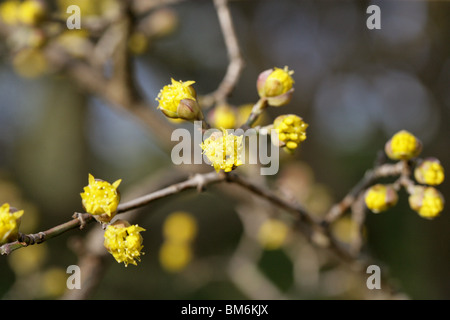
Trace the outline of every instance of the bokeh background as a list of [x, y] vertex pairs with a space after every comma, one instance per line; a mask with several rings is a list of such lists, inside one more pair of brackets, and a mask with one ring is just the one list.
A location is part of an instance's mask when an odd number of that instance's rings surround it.
[[[275, 66], [294, 69], [295, 93], [289, 106], [268, 109], [266, 120], [288, 112], [298, 114], [309, 124], [308, 138], [294, 155], [282, 157], [280, 172], [272, 180], [292, 178], [307, 205], [322, 212], [344, 196], [372, 166], [384, 144], [396, 131], [407, 129], [423, 141], [423, 155], [437, 157], [448, 172], [450, 167], [450, 3], [445, 1], [328, 1], [249, 0], [229, 2], [245, 64], [243, 72], [228, 102], [236, 106], [257, 101], [255, 82], [259, 72]], [[173, 165], [167, 152], [160, 149], [156, 141], [170, 141], [170, 137], [150, 134], [133, 116], [115, 111], [98, 98], [87, 95], [63, 74], [21, 66], [3, 39], [0, 48], [0, 200], [25, 210], [21, 230], [25, 232], [36, 232], [66, 221], [81, 208], [80, 193], [87, 182], [88, 172], [111, 182], [122, 178], [121, 192], [125, 195], [155, 177], [161, 178]], [[125, 267], [112, 261], [92, 299], [237, 299], [260, 298], [249, 294], [229, 272], [229, 263], [244, 232], [242, 216], [260, 210], [214, 187], [201, 194], [189, 191], [159, 202], [142, 212], [139, 222], [147, 231], [143, 233], [145, 254], [138, 266]], [[157, 8], [172, 25], [164, 36], [145, 41], [133, 57], [138, 85], [152, 104], [159, 91], [171, 78], [195, 81], [199, 96], [213, 91], [221, 81], [229, 61], [212, 1], [182, 1]], [[409, 208], [406, 193], [401, 191], [397, 206], [379, 215], [368, 214], [366, 220], [366, 246], [408, 297], [414, 299], [450, 299], [450, 212], [446, 206], [440, 217], [429, 221], [421, 218]], [[294, 299], [361, 299], [365, 279], [355, 280], [350, 273], [327, 262], [327, 253], [319, 252], [301, 237], [291, 237], [286, 246], [258, 251], [255, 265], [274, 291]], [[0, 296], [5, 299], [56, 299], [64, 293], [67, 266], [77, 263], [77, 255], [69, 244], [100, 226], [92, 224], [84, 231], [72, 231], [41, 245], [22, 249], [0, 258]], [[197, 232], [190, 245], [192, 257], [187, 265], [174, 273], [161, 262], [160, 251], [165, 241], [163, 231], [165, 219], [175, 211], [187, 211], [196, 223]], [[381, 30], [368, 30], [366, 7], [375, 3], [381, 8]], [[450, 189], [448, 179], [438, 188], [449, 202]]]

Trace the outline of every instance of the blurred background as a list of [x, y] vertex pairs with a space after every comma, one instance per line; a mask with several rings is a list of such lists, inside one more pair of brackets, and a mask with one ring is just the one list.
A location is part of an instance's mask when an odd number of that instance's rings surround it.
[[[413, 132], [424, 144], [422, 155], [437, 157], [448, 172], [450, 165], [450, 3], [443, 1], [340, 1], [236, 0], [229, 3], [245, 65], [241, 76], [228, 102], [236, 107], [257, 102], [256, 79], [259, 73], [274, 66], [294, 70], [295, 90], [293, 99], [287, 106], [269, 109], [265, 117], [266, 124], [280, 114], [296, 113], [309, 124], [306, 140], [294, 155], [282, 154], [280, 172], [269, 179], [274, 186], [292, 186], [291, 190], [313, 213], [322, 214], [343, 197], [373, 165], [378, 153], [393, 134], [403, 129]], [[286, 224], [267, 225], [270, 236], [264, 237], [265, 218], [276, 210], [255, 199], [246, 201], [231, 187], [213, 186], [200, 195], [191, 190], [161, 201], [141, 211], [138, 223], [148, 231], [143, 232], [145, 254], [138, 266], [117, 264], [110, 255], [105, 258], [109, 263], [97, 288], [89, 299], [247, 299], [251, 298], [336, 299], [358, 299], [367, 297], [366, 281], [334, 261], [326, 251], [318, 250], [300, 235], [290, 232]], [[149, 132], [134, 116], [111, 108], [104, 100], [86, 93], [63, 72], [55, 71], [38, 50], [13, 52], [8, 39], [3, 36], [0, 45], [0, 200], [25, 211], [20, 231], [27, 233], [37, 232], [69, 220], [74, 212], [81, 211], [80, 193], [87, 184], [88, 173], [111, 182], [122, 178], [121, 192], [125, 197], [154, 188], [148, 181], [163, 181], [173, 168], [169, 153], [157, 142], [170, 143], [170, 137]], [[213, 1], [176, 1], [171, 4], [155, 6], [148, 14], [155, 25], [161, 27], [156, 34], [136, 33], [130, 45], [137, 84], [150, 104], [154, 104], [159, 90], [173, 78], [179, 80], [195, 80], [197, 93], [202, 96], [216, 89], [226, 72], [228, 57]], [[435, 220], [425, 220], [409, 208], [406, 192], [401, 191], [396, 207], [377, 215], [367, 213], [365, 229], [365, 249], [377, 259], [406, 297], [414, 299], [450, 299], [450, 213], [447, 206]], [[64, 294], [67, 266], [78, 263], [78, 255], [72, 244], [100, 226], [91, 223], [84, 231], [71, 231], [43, 244], [22, 249], [0, 258], [0, 296], [4, 299], [56, 299]], [[71, 3], [81, 6], [82, 17], [107, 15], [115, 7], [115, 0], [69, 1], [47, 2], [53, 12], [62, 11]], [[170, 216], [178, 219], [178, 229], [191, 231], [189, 243], [174, 245], [163, 231]], [[368, 30], [366, 8], [373, 3], [381, 8], [381, 30]], [[81, 36], [64, 40], [77, 59], [88, 39]], [[345, 239], [351, 221], [343, 222], [336, 232]], [[450, 189], [448, 179], [438, 188], [449, 202]], [[248, 263], [236, 264], [244, 251]], [[175, 127], [191, 127], [186, 123], [169, 124]], [[158, 111], [153, 115], [169, 122]]]

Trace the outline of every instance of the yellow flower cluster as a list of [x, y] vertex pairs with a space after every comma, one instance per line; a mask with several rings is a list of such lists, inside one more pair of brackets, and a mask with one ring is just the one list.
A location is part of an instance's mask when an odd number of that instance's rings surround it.
[[163, 226], [163, 233], [165, 240], [160, 248], [159, 259], [161, 264], [164, 269], [170, 272], [178, 272], [184, 269], [189, 264], [192, 259], [192, 242], [197, 233], [197, 223], [194, 217], [189, 213], [182, 211], [178, 211], [169, 215], [166, 219]]
[[385, 148], [386, 153], [388, 157], [394, 160], [408, 160], [414, 157], [418, 156], [422, 149], [422, 143], [412, 134], [405, 130], [403, 130], [398, 132], [386, 143]]
[[413, 191], [410, 195], [408, 199], [410, 207], [418, 213], [422, 217], [427, 219], [431, 219], [436, 217], [440, 214], [444, 207], [444, 199], [441, 193], [436, 189], [432, 187], [420, 186], [415, 186]]
[[95, 179], [93, 175], [89, 174], [88, 182], [89, 181], [88, 186], [84, 187], [84, 192], [80, 194], [82, 199], [82, 204], [86, 212], [94, 215], [97, 220], [104, 222], [108, 222], [115, 216], [118, 205], [120, 201], [120, 194], [117, 189], [121, 182], [121, 179], [115, 181], [112, 185], [105, 181], [99, 179]]
[[17, 240], [18, 235], [18, 231], [20, 224], [20, 219], [25, 211], [18, 211], [10, 207], [10, 206], [7, 202], [0, 207], [0, 245], [12, 241]]
[[[414, 170], [414, 176], [417, 182], [423, 185], [417, 185], [408, 177], [408, 184], [404, 185], [409, 195], [408, 201], [411, 208], [424, 218], [431, 219], [439, 216], [444, 207], [444, 198], [440, 192], [433, 187], [442, 183], [445, 177], [444, 170], [439, 160], [432, 157], [424, 159], [417, 159], [417, 164]], [[404, 161], [410, 160], [418, 156], [422, 149], [422, 143], [412, 134], [404, 129], [395, 134], [385, 145], [385, 152], [390, 159]], [[367, 207], [373, 212], [377, 213], [386, 210], [396, 204], [398, 199], [397, 193], [392, 186], [378, 184], [369, 188], [365, 194], [365, 202]]]
[[398, 196], [397, 193], [392, 186], [380, 184], [376, 184], [368, 189], [365, 194], [365, 202], [367, 206], [372, 212], [377, 213], [384, 211], [390, 208], [396, 204], [398, 200]]
[[203, 152], [207, 157], [218, 173], [221, 170], [228, 172], [243, 164], [241, 157], [243, 146], [243, 136], [238, 136], [228, 133], [225, 129], [220, 132], [215, 132], [208, 138], [203, 141], [201, 145]]
[[137, 261], [140, 261], [140, 256], [144, 254], [141, 251], [143, 247], [142, 243], [143, 239], [140, 232], [147, 230], [137, 225], [131, 225], [126, 221], [118, 220], [112, 224], [108, 225], [104, 234], [104, 247], [111, 253], [118, 263], [124, 263], [126, 267], [129, 264], [137, 265]]
[[287, 115], [282, 115], [276, 118], [273, 124], [273, 128], [277, 131], [278, 135], [278, 139], [282, 147], [286, 147], [287, 151], [294, 151], [306, 138], [306, 130], [308, 126], [301, 117], [291, 114]]
[[415, 169], [414, 174], [415, 178], [419, 183], [428, 185], [432, 186], [439, 185], [443, 182], [445, 177], [444, 170], [439, 160], [435, 158], [427, 158], [422, 161]]

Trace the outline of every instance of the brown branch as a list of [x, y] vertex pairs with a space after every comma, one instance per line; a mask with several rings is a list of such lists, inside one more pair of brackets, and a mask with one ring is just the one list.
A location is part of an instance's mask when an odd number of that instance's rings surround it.
[[224, 39], [227, 51], [229, 62], [224, 78], [215, 91], [207, 95], [202, 98], [202, 103], [206, 108], [212, 105], [216, 102], [220, 103], [224, 102], [231, 93], [236, 85], [238, 81], [244, 66], [244, 61], [242, 57], [239, 44], [234, 27], [228, 4], [228, 0], [214, 0], [214, 4], [216, 9], [221, 29]]
[[[176, 194], [184, 190], [197, 188], [198, 190], [202, 190], [204, 186], [221, 181], [225, 180], [225, 175], [214, 172], [203, 174], [198, 174], [182, 182], [180, 182], [130, 201], [119, 204], [117, 211], [118, 213], [122, 213], [130, 211], [134, 209], [142, 207], [156, 200]], [[60, 235], [66, 232], [83, 226], [94, 221], [91, 214], [85, 213], [69, 221], [42, 232], [31, 234], [21, 234], [18, 240], [10, 243], [5, 244], [0, 247], [0, 255], [8, 255], [13, 251], [29, 245], [38, 244]]]
[[372, 184], [378, 179], [384, 177], [388, 177], [399, 176], [403, 173], [405, 162], [399, 162], [395, 164], [385, 164], [378, 166], [366, 172], [364, 176], [350, 191], [341, 201], [333, 206], [328, 212], [325, 216], [323, 220], [323, 224], [327, 225], [334, 221], [344, 214], [352, 205], [356, 200], [359, 194]]

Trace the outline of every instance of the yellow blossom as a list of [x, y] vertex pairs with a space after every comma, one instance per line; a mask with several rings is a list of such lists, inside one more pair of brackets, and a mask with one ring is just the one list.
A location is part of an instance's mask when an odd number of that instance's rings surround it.
[[141, 251], [143, 247], [142, 243], [143, 239], [140, 232], [147, 230], [137, 225], [130, 225], [127, 221], [119, 220], [108, 226], [104, 234], [104, 247], [111, 253], [118, 263], [124, 263], [126, 267], [129, 264], [137, 265], [137, 261], [140, 261], [140, 256], [144, 254]]
[[405, 130], [401, 130], [394, 135], [385, 145], [385, 151], [388, 157], [394, 160], [408, 160], [414, 157], [418, 156], [422, 149], [422, 144], [414, 135], [409, 132]]
[[201, 148], [217, 172], [221, 170], [228, 172], [243, 164], [241, 157], [243, 146], [243, 136], [237, 136], [230, 134], [224, 129], [222, 132], [215, 132], [201, 144]]
[[195, 236], [197, 232], [197, 223], [193, 216], [186, 212], [181, 211], [177, 211], [169, 215], [166, 219], [163, 226], [163, 233], [165, 238], [173, 242], [188, 242], [192, 240]]
[[0, 245], [8, 242], [17, 240], [18, 235], [18, 231], [20, 224], [20, 219], [25, 211], [18, 211], [10, 207], [10, 206], [7, 202], [0, 207]]
[[444, 199], [442, 195], [438, 190], [433, 187], [415, 186], [413, 191], [410, 195], [408, 200], [411, 208], [417, 212], [420, 216], [427, 219], [431, 219], [436, 217], [440, 214], [444, 207]]
[[277, 136], [278, 140], [274, 136], [272, 141], [276, 144], [287, 148], [288, 151], [294, 151], [306, 138], [306, 131], [308, 124], [304, 122], [302, 118], [295, 115], [292, 114], [288, 115], [283, 115], [276, 118], [274, 122], [273, 127], [277, 132]]
[[121, 182], [121, 179], [115, 181], [112, 185], [104, 180], [96, 179], [89, 173], [89, 182], [88, 186], [84, 187], [84, 192], [80, 194], [82, 199], [82, 204], [87, 213], [97, 216], [102, 222], [109, 222], [115, 215], [120, 199], [120, 194], [117, 189]]
[[398, 196], [396, 191], [392, 187], [392, 186], [380, 184], [376, 184], [368, 189], [365, 194], [365, 201], [366, 205], [372, 212], [377, 213], [384, 211], [388, 209], [396, 204], [398, 200]]
[[445, 175], [444, 173], [444, 169], [437, 158], [428, 158], [423, 161], [416, 167], [414, 171], [414, 175], [417, 181], [422, 184], [433, 185], [437, 185], [441, 184], [444, 180]]
[[156, 99], [159, 103], [158, 109], [160, 109], [168, 118], [180, 118], [186, 120], [203, 120], [203, 115], [199, 106], [196, 100], [196, 93], [192, 85], [196, 81], [188, 81], [184, 82], [171, 79], [171, 84], [163, 87], [160, 91]]

